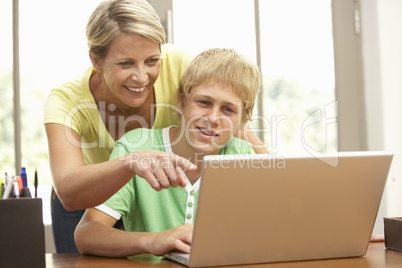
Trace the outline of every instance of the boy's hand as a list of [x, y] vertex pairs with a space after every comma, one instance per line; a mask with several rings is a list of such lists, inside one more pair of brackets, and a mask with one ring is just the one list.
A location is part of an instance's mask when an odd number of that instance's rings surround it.
[[186, 186], [186, 176], [182, 170], [194, 171], [198, 168], [188, 160], [174, 154], [169, 154], [169, 153], [151, 150], [144, 150], [142, 151], [137, 151], [130, 154], [130, 168], [139, 176], [145, 179], [150, 185], [154, 189], [158, 191], [171, 187], [175, 187], [179, 186], [184, 187]]
[[164, 232], [154, 233], [150, 242], [147, 246], [150, 253], [157, 256], [161, 256], [172, 250], [177, 249], [187, 253], [190, 253], [191, 244], [193, 228], [193, 225], [188, 223], [165, 231]]

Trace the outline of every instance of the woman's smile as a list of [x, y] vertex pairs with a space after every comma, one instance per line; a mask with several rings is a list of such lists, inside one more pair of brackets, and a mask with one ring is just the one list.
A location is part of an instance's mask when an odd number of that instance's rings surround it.
[[145, 91], [146, 87], [147, 86], [141, 87], [135, 87], [123, 86], [126, 87], [130, 92], [137, 93], [141, 93], [141, 94]]

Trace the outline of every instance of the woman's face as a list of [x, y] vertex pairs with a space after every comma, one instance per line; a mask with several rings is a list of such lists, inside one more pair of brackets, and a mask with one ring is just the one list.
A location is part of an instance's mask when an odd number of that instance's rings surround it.
[[142, 106], [153, 93], [154, 84], [160, 73], [160, 59], [161, 55], [158, 43], [150, 39], [134, 33], [124, 33], [116, 37], [113, 41], [105, 58], [98, 61], [96, 68], [101, 75], [103, 84], [107, 87], [107, 94], [111, 93], [111, 98], [121, 100], [114, 104], [120, 104], [127, 107], [118, 107], [122, 109], [138, 108]]

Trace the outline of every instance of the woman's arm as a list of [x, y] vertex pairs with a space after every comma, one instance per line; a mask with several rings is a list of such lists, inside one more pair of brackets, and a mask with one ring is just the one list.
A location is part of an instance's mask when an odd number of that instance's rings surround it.
[[[170, 187], [185, 186], [185, 177], [182, 170], [186, 168], [193, 169], [197, 168], [187, 160], [183, 158], [162, 152], [154, 151], [139, 151], [123, 157], [97, 164], [89, 165], [85, 165], [81, 148], [80, 136], [73, 130], [63, 125], [53, 123], [45, 124], [46, 133], [48, 140], [50, 165], [55, 189], [65, 209], [72, 210], [94, 207], [102, 203], [108, 199], [131, 179], [136, 174], [146, 179], [155, 190], [159, 190]], [[145, 166], [140, 165], [147, 161], [137, 161], [143, 158], [148, 158], [155, 165]]]
[[235, 135], [236, 137], [244, 140], [250, 143], [255, 153], [260, 154], [268, 154], [269, 152], [268, 150], [258, 136], [250, 129], [248, 124], [245, 124], [242, 128], [237, 131]]
[[113, 226], [116, 222], [116, 219], [92, 207], [86, 211], [77, 227], [75, 231], [75, 242], [80, 253], [110, 257], [123, 257], [145, 253], [150, 253], [157, 256], [161, 256], [173, 249], [178, 249], [186, 252], [190, 252], [190, 247], [193, 228], [193, 224], [185, 224], [166, 231], [157, 233], [145, 232], [129, 232], [113, 228]]

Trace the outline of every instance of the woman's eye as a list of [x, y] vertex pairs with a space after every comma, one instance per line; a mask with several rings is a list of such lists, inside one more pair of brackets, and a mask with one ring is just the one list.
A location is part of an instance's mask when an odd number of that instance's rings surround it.
[[161, 59], [157, 58], [156, 59], [152, 59], [147, 62], [152, 65], [156, 65], [159, 61]]
[[131, 62], [124, 62], [120, 63], [121, 66], [125, 67], [131, 65]]

